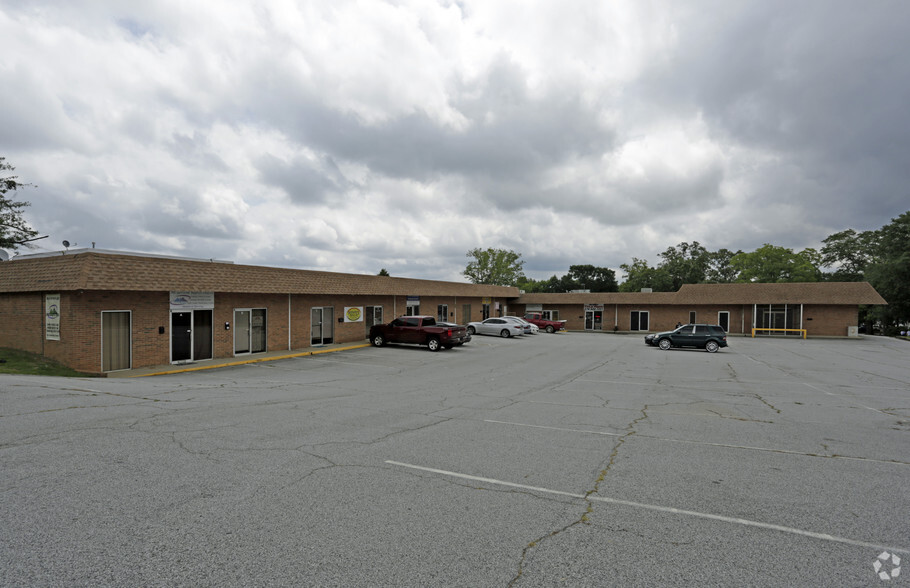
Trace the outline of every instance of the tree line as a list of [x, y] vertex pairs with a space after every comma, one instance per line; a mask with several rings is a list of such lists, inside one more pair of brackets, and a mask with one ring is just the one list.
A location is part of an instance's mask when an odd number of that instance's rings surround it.
[[671, 246], [659, 254], [660, 261], [653, 266], [643, 259], [633, 257], [631, 263], [621, 264], [624, 280], [619, 284], [612, 269], [590, 265], [570, 265], [567, 274], [534, 281], [524, 275], [521, 254], [511, 250], [474, 248], [466, 253], [470, 261], [462, 274], [474, 283], [515, 286], [526, 292], [567, 292], [575, 290], [588, 290], [592, 292], [636, 292], [649, 287], [653, 292], [675, 292], [684, 284], [712, 283], [838, 282], [868, 281], [889, 303], [886, 307], [864, 310], [865, 320], [877, 320], [888, 326], [910, 323], [910, 210], [877, 230], [863, 231], [848, 229], [827, 236], [820, 250], [809, 248], [799, 251], [766, 243], [753, 251], [709, 250], [696, 241]]

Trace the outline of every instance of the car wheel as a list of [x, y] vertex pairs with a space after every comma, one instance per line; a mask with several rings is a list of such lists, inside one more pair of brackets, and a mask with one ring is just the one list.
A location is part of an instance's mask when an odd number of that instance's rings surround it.
[[671, 343], [669, 339], [664, 338], [660, 340], [658, 345], [661, 350], [669, 350], [671, 347]]
[[706, 351], [710, 353], [714, 353], [718, 350], [719, 346], [717, 342], [713, 341], [708, 341], [705, 347]]
[[475, 327], [470, 326], [468, 327], [467, 328], [467, 333], [472, 336], [476, 333]]
[[435, 352], [439, 351], [440, 347], [441, 347], [440, 342], [438, 338], [433, 337], [428, 340], [427, 344], [430, 351]]
[[373, 345], [377, 347], [381, 347], [385, 345], [385, 341], [382, 335], [375, 335], [372, 340]]
[[502, 338], [507, 338], [511, 336], [509, 330], [505, 329], [503, 329], [500, 334]]
[[555, 332], [555, 328], [552, 325], [548, 325], [546, 328], [546, 332], [551, 334]]

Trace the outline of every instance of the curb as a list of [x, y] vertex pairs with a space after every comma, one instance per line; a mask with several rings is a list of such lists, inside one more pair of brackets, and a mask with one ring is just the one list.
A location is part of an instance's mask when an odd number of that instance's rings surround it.
[[133, 378], [166, 375], [230, 367], [234, 366], [266, 362], [314, 355], [370, 347], [370, 343], [342, 347], [301, 352], [270, 357], [236, 361], [214, 365], [198, 366], [176, 369], [172, 369], [145, 374], [139, 374], [127, 376], [129, 378]]

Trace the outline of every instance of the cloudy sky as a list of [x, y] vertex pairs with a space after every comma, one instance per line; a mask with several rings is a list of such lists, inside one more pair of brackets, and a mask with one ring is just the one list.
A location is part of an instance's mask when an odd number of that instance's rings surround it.
[[18, 195], [32, 202], [25, 218], [44, 236], [35, 252], [62, 250], [62, 239], [85, 246], [278, 266], [373, 274], [385, 267], [392, 275], [460, 281], [471, 248], [505, 248], [521, 253], [529, 277], [563, 275], [573, 263], [616, 268], [636, 257], [656, 263], [660, 252], [683, 241], [747, 252], [768, 243], [802, 250], [845, 228], [877, 229], [910, 207], [910, 3], [903, 0], [609, 1], [451, 0], [356, 1], [0, 0], [0, 151], [23, 181], [37, 185]]

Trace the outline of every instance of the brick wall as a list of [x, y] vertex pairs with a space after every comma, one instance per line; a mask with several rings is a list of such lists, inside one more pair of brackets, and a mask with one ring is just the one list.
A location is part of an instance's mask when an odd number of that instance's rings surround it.
[[27, 293], [23, 294], [0, 294], [0, 347], [6, 347], [20, 349], [34, 353], [42, 353], [44, 338], [44, 295], [37, 293]]
[[858, 307], [816, 305], [804, 305], [803, 310], [803, 328], [807, 330], [807, 336], [847, 336], [848, 326], [858, 326], [859, 316]]
[[[167, 364], [170, 360], [170, 314], [168, 292], [90, 292], [61, 292], [61, 341], [46, 341], [44, 329], [44, 293], [0, 294], [0, 345], [43, 354], [75, 369], [91, 373], [101, 373], [101, 311], [130, 311], [132, 363], [133, 368]], [[368, 335], [367, 322], [337, 322], [343, 317], [344, 307], [382, 306], [384, 323], [406, 312], [407, 297], [401, 296], [345, 296], [228, 294], [216, 292], [213, 316], [213, 357], [224, 358], [234, 356], [234, 309], [266, 309], [267, 351], [304, 349], [311, 346], [311, 310], [315, 307], [333, 307], [333, 343], [364, 342]], [[654, 306], [604, 305], [602, 329], [611, 332], [616, 319], [619, 331], [629, 331], [631, 310], [649, 311], [649, 331], [670, 330], [679, 322], [688, 323], [690, 310], [695, 310], [697, 322], [717, 323], [718, 311], [730, 311], [730, 333], [750, 333], [752, 306]], [[810, 336], [846, 336], [848, 327], [858, 324], [858, 308], [853, 306], [807, 305], [803, 308], [803, 326]], [[420, 313], [435, 316], [438, 304], [447, 304], [451, 319], [462, 324], [482, 319], [482, 297], [437, 297], [423, 296]], [[545, 305], [544, 310], [557, 310], [569, 330], [585, 330], [584, 305]], [[523, 315], [524, 305], [512, 305], [506, 309], [509, 314]], [[465, 304], [471, 305], [471, 316], [462, 316]], [[223, 327], [227, 321], [233, 326], [229, 331]], [[491, 303], [491, 317], [498, 314]], [[290, 306], [290, 347], [288, 324]], [[504, 308], [507, 301], [497, 299]]]

